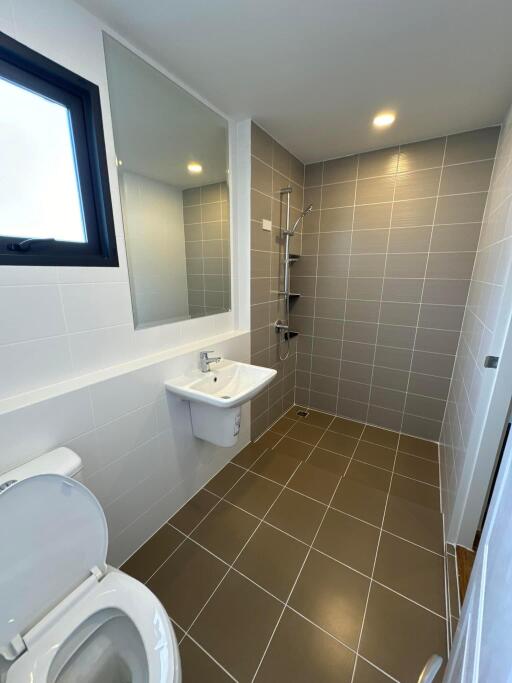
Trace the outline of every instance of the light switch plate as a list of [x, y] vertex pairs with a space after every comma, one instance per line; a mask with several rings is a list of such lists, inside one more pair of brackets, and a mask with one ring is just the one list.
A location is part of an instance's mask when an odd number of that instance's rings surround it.
[[271, 231], [272, 225], [271, 220], [266, 219], [262, 219], [262, 229], [266, 231]]

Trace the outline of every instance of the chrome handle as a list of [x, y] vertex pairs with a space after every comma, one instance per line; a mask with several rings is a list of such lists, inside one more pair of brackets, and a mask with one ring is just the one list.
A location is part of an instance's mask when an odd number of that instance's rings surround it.
[[433, 654], [427, 661], [418, 679], [418, 683], [432, 683], [435, 677], [442, 665], [443, 659], [439, 655]]

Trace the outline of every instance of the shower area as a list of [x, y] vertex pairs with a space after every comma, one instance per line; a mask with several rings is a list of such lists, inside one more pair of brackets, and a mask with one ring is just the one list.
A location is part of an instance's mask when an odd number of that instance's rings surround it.
[[[269, 389], [252, 403], [252, 438], [257, 438], [294, 404], [429, 440], [439, 440], [493, 165], [499, 131], [499, 126], [304, 165], [254, 123], [252, 127], [251, 238], [251, 322], [252, 362], [277, 368], [278, 376]], [[263, 220], [272, 222], [272, 232], [262, 229]]]

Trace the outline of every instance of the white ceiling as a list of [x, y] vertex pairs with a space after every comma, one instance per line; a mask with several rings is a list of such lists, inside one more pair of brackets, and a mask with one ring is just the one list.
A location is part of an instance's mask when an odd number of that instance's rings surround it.
[[[237, 119], [251, 117], [302, 160], [307, 162], [494, 124], [501, 121], [512, 98], [512, 0], [143, 0], [78, 0], [85, 6], [226, 114]], [[378, 133], [370, 127], [374, 114], [385, 107], [397, 110], [397, 121], [390, 130]]]

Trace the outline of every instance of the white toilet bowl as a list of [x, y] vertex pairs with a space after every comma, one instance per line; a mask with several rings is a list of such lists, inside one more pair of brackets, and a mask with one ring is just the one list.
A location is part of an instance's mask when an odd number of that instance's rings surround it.
[[0, 492], [0, 519], [12, 521], [0, 527], [0, 545], [3, 557], [0, 567], [0, 654], [9, 664], [5, 679], [7, 683], [107, 683], [181, 683], [181, 671], [177, 640], [165, 610], [158, 600], [144, 585], [123, 573], [106, 566], [107, 530], [104, 514], [97, 500], [85, 486], [62, 475], [42, 474], [19, 481]]

